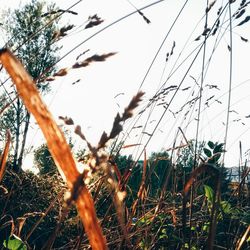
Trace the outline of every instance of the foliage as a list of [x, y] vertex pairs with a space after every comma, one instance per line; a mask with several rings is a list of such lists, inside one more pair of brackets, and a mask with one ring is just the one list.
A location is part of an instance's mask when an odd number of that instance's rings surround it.
[[[37, 0], [33, 0], [29, 3], [28, 3], [19, 9], [12, 11], [8, 10], [4, 16], [3, 23], [8, 41], [5, 47], [9, 47], [23, 63], [26, 69], [37, 82], [37, 86], [43, 94], [47, 93], [50, 89], [48, 82], [43, 82], [43, 78], [51, 74], [55, 69], [54, 65], [58, 59], [57, 56], [58, 47], [53, 41], [53, 36], [57, 28], [57, 23], [59, 19], [53, 20], [53, 16], [42, 17], [43, 12], [55, 9], [55, 5], [46, 6], [45, 2], [41, 2]], [[2, 116], [0, 124], [0, 133], [2, 137], [6, 128], [10, 129], [15, 143], [13, 157], [13, 169], [18, 173], [21, 169], [28, 131], [30, 123], [30, 115], [19, 98], [12, 97], [4, 92], [1, 97], [5, 101], [0, 103], [0, 108], [4, 107], [7, 103], [13, 102], [12, 103]], [[17, 95], [16, 90], [14, 90], [15, 95]]]
[[[44, 17], [42, 15], [44, 12], [56, 9], [54, 4], [46, 6], [45, 2], [37, 0], [31, 0], [31, 2], [26, 4], [20, 9], [16, 9], [12, 12], [9, 10], [6, 15], [3, 25], [7, 31], [7, 35], [9, 39], [7, 46], [17, 53], [18, 58], [22, 59], [22, 62], [31, 76], [36, 79], [42, 74], [45, 76], [49, 76], [54, 69], [53, 66], [57, 59], [56, 53], [58, 50], [57, 44], [53, 43], [53, 36], [57, 28], [56, 24], [60, 19], [53, 20], [53, 16], [49, 15]], [[38, 83], [38, 87], [43, 91], [48, 91], [50, 85]], [[45, 24], [47, 28], [44, 28]]]
[[[10, 199], [5, 195], [1, 194], [0, 207], [1, 212], [5, 206], [5, 214], [11, 214], [16, 224], [19, 218], [25, 217], [25, 214], [30, 214], [27, 218], [19, 236], [23, 241], [39, 218], [39, 213], [45, 212], [53, 200], [57, 200], [55, 204], [29, 238], [27, 243], [31, 247], [41, 248], [47, 241], [50, 235], [54, 232], [63, 208], [63, 202], [61, 198], [55, 198], [64, 187], [62, 181], [57, 174], [53, 175], [47, 174], [36, 176], [30, 173], [23, 173], [18, 176], [14, 173], [8, 172], [5, 177], [3, 184], [10, 192]], [[159, 205], [162, 192], [160, 182], [155, 193], [156, 186], [151, 185], [151, 177], [147, 183], [147, 194], [144, 201], [138, 206], [136, 215], [134, 217], [134, 222], [129, 230], [134, 248], [141, 249], [152, 246], [156, 249], [163, 249], [167, 244], [170, 248], [177, 249], [182, 242], [181, 233], [181, 211], [182, 197], [175, 195], [172, 188], [168, 188], [164, 198], [164, 202], [156, 214], [154, 212], [154, 208]], [[249, 212], [243, 208], [237, 208], [237, 202], [222, 200], [221, 205], [220, 212], [218, 216], [218, 228], [216, 240], [216, 244], [228, 246], [235, 239], [225, 232], [228, 230], [232, 231], [238, 229], [238, 236], [242, 234], [249, 220]], [[204, 192], [194, 202], [194, 223], [191, 229], [192, 238], [191, 243], [193, 249], [199, 249], [205, 244], [209, 229], [209, 218], [214, 195], [213, 188], [204, 184]], [[93, 196], [97, 198], [95, 200], [98, 216], [103, 222], [104, 232], [108, 232], [107, 237], [108, 242], [111, 249], [117, 249], [117, 242], [113, 239], [120, 239], [122, 236], [121, 232], [117, 231], [117, 220], [115, 208], [111, 206], [112, 202], [110, 190], [107, 186], [103, 186], [99, 194], [93, 192]], [[84, 234], [75, 210], [71, 210], [63, 221], [60, 227], [61, 229], [57, 236], [53, 246], [66, 249], [71, 249], [76, 246], [80, 235], [82, 235], [82, 248], [86, 247]], [[127, 188], [127, 197], [125, 205], [129, 212], [127, 215], [129, 219], [132, 206], [136, 198], [136, 192], [139, 189], [142, 173], [137, 171], [134, 175], [131, 175]], [[155, 164], [156, 158], [163, 168], [166, 159], [158, 158], [167, 154], [160, 153], [155, 153], [148, 159], [149, 171], [153, 175], [153, 171], [157, 171], [157, 164], [151, 172], [150, 164]], [[121, 156], [117, 158], [126, 170], [133, 163], [132, 158], [127, 156]], [[170, 179], [174, 180], [174, 172], [171, 172]], [[160, 172], [155, 177], [157, 181], [162, 172]], [[134, 189], [133, 194], [128, 191]], [[138, 184], [134, 181], [138, 178]], [[123, 170], [123, 175], [127, 172]], [[226, 227], [230, 223], [230, 228]], [[176, 205], [174, 209], [172, 204]], [[35, 216], [30, 215], [38, 213]]]
[[[11, 107], [1, 116], [0, 123], [0, 137], [2, 141], [4, 140], [6, 132], [9, 129], [11, 133], [11, 134], [15, 134], [16, 128], [16, 116], [15, 109], [12, 107]], [[9, 104], [9, 100], [7, 94], [4, 93], [0, 95], [0, 109], [4, 108], [5, 106]], [[25, 115], [23, 111], [24, 110], [21, 110], [19, 116], [20, 114], [20, 119], [23, 120]]]
[[[179, 156], [176, 161], [177, 165], [181, 168], [183, 168], [187, 171], [185, 172], [191, 172], [191, 171], [195, 164], [194, 160], [195, 160], [194, 154], [195, 150], [195, 146], [197, 147], [196, 151], [197, 156], [201, 156], [202, 154], [203, 149], [205, 145], [205, 142], [197, 142], [197, 144], [196, 146], [195, 140], [192, 140], [188, 141], [188, 146], [181, 148], [178, 153]], [[198, 159], [196, 159], [196, 161], [200, 160]], [[197, 161], [196, 163], [197, 165]]]
[[[48, 239], [48, 238], [55, 228], [55, 227], [59, 218], [58, 210], [59, 212], [63, 201], [60, 192], [65, 189], [62, 179], [56, 174], [52, 176], [48, 175], [44, 175], [39, 177], [31, 173], [20, 173], [18, 177], [14, 172], [8, 171], [3, 180], [3, 184], [8, 191], [5, 195], [1, 192], [0, 199], [0, 211], [4, 212], [4, 214], [9, 215], [13, 218], [13, 224], [15, 228], [15, 233], [19, 232], [18, 236], [22, 239], [25, 239], [39, 219], [44, 217], [39, 225], [31, 235], [29, 239], [29, 244], [33, 244], [41, 247]], [[45, 217], [44, 214], [52, 202], [56, 202], [49, 211], [47, 216]], [[13, 232], [9, 235], [14, 237]], [[19, 222], [24, 222], [23, 226]]]
[[[221, 177], [221, 192], [224, 193], [228, 189], [229, 181], [230, 183], [228, 176], [228, 171], [225, 167], [225, 166], [220, 163], [220, 160], [223, 153], [225, 152], [224, 147], [224, 143], [217, 143], [219, 142], [214, 143], [210, 141], [207, 143], [208, 147], [204, 147], [203, 149], [205, 156], [205, 158], [209, 164], [212, 164], [219, 168]], [[205, 183], [208, 184], [210, 186], [214, 186], [213, 180], [209, 180]]]
[[[57, 168], [46, 143], [44, 143], [34, 150], [34, 162], [35, 166], [39, 169], [39, 174], [43, 175], [46, 174], [54, 174], [57, 172]], [[68, 143], [71, 149], [73, 148], [73, 145], [71, 136], [69, 135], [67, 131], [65, 131], [65, 136], [69, 137], [68, 138]], [[77, 157], [79, 157], [79, 158], [83, 155], [84, 151], [79, 151]]]
[[47, 144], [42, 144], [41, 146], [34, 150], [34, 162], [35, 166], [39, 169], [39, 172], [41, 175], [49, 173], [50, 174], [54, 174], [57, 170], [55, 163], [48, 148]]
[[115, 157], [115, 161], [118, 166], [120, 171], [121, 171], [121, 174], [124, 174], [126, 170], [130, 168], [134, 162], [131, 155], [127, 156], [128, 155], [119, 155], [119, 154]]
[[[163, 151], [164, 152], [153, 152], [150, 156], [148, 160], [148, 166], [149, 178], [148, 180], [150, 184], [151, 188], [151, 195], [153, 196], [160, 190], [162, 190], [165, 181], [171, 167], [171, 164], [168, 153]], [[169, 180], [169, 185], [168, 183], [167, 189], [171, 187], [171, 181], [173, 180]]]
[[4, 244], [3, 244], [5, 248], [12, 250], [27, 250], [27, 246], [24, 243], [20, 238], [13, 234], [13, 235], [8, 238], [8, 239], [4, 241]]

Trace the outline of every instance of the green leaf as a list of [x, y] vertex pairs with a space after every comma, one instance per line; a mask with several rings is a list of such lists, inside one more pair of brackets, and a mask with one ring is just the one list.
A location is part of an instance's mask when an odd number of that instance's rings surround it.
[[209, 229], [208, 225], [205, 224], [202, 229], [203, 231], [208, 232], [208, 227]]
[[217, 153], [221, 153], [225, 151], [223, 149], [224, 143], [219, 143], [221, 144], [216, 145], [213, 151], [213, 154]]
[[169, 237], [165, 234], [161, 234], [159, 237], [159, 239], [167, 239]]
[[221, 156], [221, 153], [217, 153], [213, 155], [208, 161], [208, 163], [217, 163]]
[[212, 141], [208, 141], [208, 145], [210, 149], [214, 149], [215, 145]]
[[209, 222], [205, 222], [202, 228], [203, 231], [208, 232], [209, 231], [209, 227], [210, 223]]
[[151, 219], [150, 221], [149, 217], [146, 216], [142, 218], [136, 222], [137, 227], [138, 226], [149, 225], [151, 223]]
[[207, 157], [211, 157], [212, 156], [212, 152], [208, 149], [207, 148], [203, 148], [203, 150], [204, 152]]
[[10, 250], [27, 250], [27, 246], [24, 243], [20, 238], [13, 234], [9, 239], [5, 240], [4, 243], [4, 247], [5, 247]]
[[207, 199], [210, 203], [212, 203], [214, 198], [214, 193], [213, 189], [209, 186], [208, 185], [204, 185], [205, 195]]
[[215, 155], [214, 154], [213, 158], [216, 163], [220, 158], [221, 156], [221, 153], [219, 153]]
[[226, 214], [230, 214], [231, 212], [231, 204], [227, 201], [221, 201], [220, 206], [221, 204], [222, 211]]
[[165, 228], [161, 230], [161, 234], [159, 238], [160, 239], [168, 239], [167, 230]]

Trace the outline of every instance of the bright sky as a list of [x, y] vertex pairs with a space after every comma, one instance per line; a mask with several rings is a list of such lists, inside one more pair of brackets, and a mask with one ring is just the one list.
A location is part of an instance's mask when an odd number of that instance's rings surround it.
[[[141, 88], [146, 93], [141, 106], [137, 109], [137, 113], [142, 110], [149, 101], [161, 87], [167, 88], [173, 85], [177, 86], [181, 83], [180, 89], [171, 101], [176, 88], [164, 96], [160, 95], [160, 100], [145, 110], [140, 118], [137, 116], [126, 123], [125, 130], [130, 126], [146, 126], [143, 135], [141, 129], [133, 129], [125, 144], [139, 143], [143, 145], [132, 150], [124, 149], [123, 153], [132, 153], [135, 159], [140, 155], [145, 144], [148, 153], [172, 147], [175, 138], [180, 126], [188, 139], [194, 139], [196, 135], [197, 118], [199, 101], [190, 106], [189, 102], [198, 96], [202, 73], [202, 60], [205, 56], [205, 65], [199, 130], [198, 139], [223, 142], [225, 134], [230, 73], [230, 52], [228, 48], [230, 41], [229, 16], [228, 6], [220, 17], [220, 26], [215, 36], [209, 37], [204, 51], [203, 46], [191, 68], [191, 64], [204, 40], [203, 35], [198, 42], [194, 40], [204, 32], [206, 1], [189, 0], [172, 28], [174, 22], [185, 2], [180, 0], [171, 1], [166, 0], [141, 11], [152, 22], [148, 25], [141, 16], [137, 13], [106, 29], [90, 39], [92, 35], [118, 19], [134, 11], [133, 5], [139, 9], [155, 1], [149, 0], [113, 0], [107, 1], [99, 0], [71, 1], [61, 0], [55, 2], [60, 8], [66, 9], [75, 3], [78, 4], [70, 10], [77, 12], [77, 16], [64, 14], [61, 24], [73, 24], [77, 26], [59, 43], [64, 46], [61, 52], [61, 57], [81, 43], [83, 43], [59, 63], [58, 68], [69, 67], [75, 63], [77, 55], [89, 49], [89, 51], [83, 59], [94, 54], [117, 52], [115, 56], [108, 58], [106, 62], [93, 63], [88, 67], [70, 71], [68, 75], [60, 78], [51, 83], [52, 91], [45, 99], [55, 118], [59, 116], [68, 116], [81, 126], [86, 137], [94, 144], [98, 141], [103, 130], [109, 132], [112, 126], [113, 120], [117, 112], [122, 112], [132, 97], [138, 90], [154, 58], [162, 43], [163, 45]], [[230, 115], [227, 144], [227, 151], [225, 159], [226, 166], [238, 165], [239, 159], [239, 141], [242, 141], [243, 153], [250, 148], [249, 138], [250, 134], [250, 118], [246, 118], [250, 113], [250, 75], [247, 62], [250, 51], [249, 42], [242, 41], [241, 37], [250, 39], [250, 22], [241, 26], [237, 26], [249, 13], [250, 7], [246, 7], [246, 12], [242, 17], [232, 20], [233, 31], [232, 36], [232, 85]], [[211, 28], [216, 22], [218, 8], [225, 6], [228, 1], [217, 0], [208, 15], [208, 27]], [[42, 141], [36, 126], [33, 122], [27, 146], [39, 145]], [[84, 30], [88, 17], [95, 14], [104, 19], [104, 23], [90, 29]], [[241, 0], [231, 4], [233, 14], [240, 6]], [[3, 9], [10, 7], [10, 1], [0, 0]], [[25, 1], [12, 0], [12, 7], [17, 6]], [[175, 45], [172, 56], [166, 61], [166, 55], [171, 52], [175, 40]], [[86, 145], [72, 134], [77, 145]], [[182, 136], [178, 133], [176, 145], [181, 144]], [[151, 134], [155, 129], [155, 134], [149, 142], [147, 133]], [[165, 112], [164, 104], [170, 103], [169, 109]], [[82, 81], [72, 85], [78, 78]], [[26, 163], [30, 158], [26, 156]], [[160, 120], [159, 126], [155, 127]], [[116, 97], [120, 93], [125, 93]]]

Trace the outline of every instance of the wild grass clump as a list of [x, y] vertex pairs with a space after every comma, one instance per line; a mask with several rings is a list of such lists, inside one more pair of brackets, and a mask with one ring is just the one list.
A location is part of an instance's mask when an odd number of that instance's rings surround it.
[[23, 172], [17, 175], [16, 173], [10, 170], [7, 170], [2, 182], [2, 185], [6, 188], [7, 192], [6, 194], [1, 193], [1, 198], [0, 206], [1, 216], [11, 216], [13, 225], [12, 233], [23, 239], [25, 241], [29, 242], [30, 246], [42, 247], [53, 231], [59, 218], [59, 214], [63, 203], [63, 193], [65, 190], [65, 185], [58, 173], [52, 176], [48, 175], [38, 176], [30, 172]]

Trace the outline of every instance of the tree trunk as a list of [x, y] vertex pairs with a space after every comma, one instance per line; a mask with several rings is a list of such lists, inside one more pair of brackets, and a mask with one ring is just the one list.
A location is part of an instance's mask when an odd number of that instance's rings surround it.
[[27, 135], [29, 127], [30, 121], [30, 112], [29, 114], [27, 110], [26, 113], [27, 111], [26, 116], [26, 118], [24, 130], [23, 138], [20, 152], [17, 164], [18, 164], [18, 168], [21, 169], [23, 160], [24, 151], [26, 143]]
[[17, 98], [16, 116], [16, 120], [15, 143], [14, 155], [13, 164], [13, 170], [18, 173], [20, 170], [18, 166], [18, 155], [19, 147], [20, 131], [20, 109], [21, 105], [20, 100], [21, 99]]

